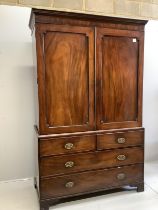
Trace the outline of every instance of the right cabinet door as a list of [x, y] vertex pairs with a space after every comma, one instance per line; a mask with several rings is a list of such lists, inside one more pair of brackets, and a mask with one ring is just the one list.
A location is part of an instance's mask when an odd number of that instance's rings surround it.
[[144, 32], [123, 30], [102, 28], [97, 28], [96, 31], [96, 107], [97, 129], [108, 129], [119, 128], [138, 127], [142, 125], [142, 91], [143, 81], [142, 83], [143, 75], [143, 59], [144, 37]]

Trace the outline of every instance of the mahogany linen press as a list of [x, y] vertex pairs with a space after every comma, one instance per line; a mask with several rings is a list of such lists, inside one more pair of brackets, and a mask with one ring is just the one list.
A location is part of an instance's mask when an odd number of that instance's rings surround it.
[[140, 192], [144, 190], [144, 129], [142, 126], [142, 112], [144, 37], [144, 27], [147, 21], [143, 20], [125, 19], [73, 13], [32, 9], [30, 21], [30, 27], [32, 31], [33, 41], [35, 73], [36, 105], [36, 149], [37, 157], [35, 185], [38, 192], [41, 210], [48, 210], [49, 206], [76, 198], [82, 195], [94, 195], [93, 193], [121, 187], [128, 185], [137, 187], [137, 191]]

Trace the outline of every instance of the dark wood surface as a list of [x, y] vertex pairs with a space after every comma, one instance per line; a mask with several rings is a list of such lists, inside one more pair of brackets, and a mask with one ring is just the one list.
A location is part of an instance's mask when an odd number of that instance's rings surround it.
[[[89, 152], [77, 154], [68, 155], [56, 156], [45, 157], [40, 159], [40, 173], [41, 177], [45, 177], [49, 176], [63, 174], [67, 174], [82, 171], [97, 169], [103, 168], [107, 168], [125, 165], [140, 163], [143, 163], [144, 159], [144, 152], [143, 148], [139, 147], [132, 147], [134, 148], [117, 149], [113, 150], [109, 150], [101, 152]], [[73, 162], [73, 166], [71, 167], [65, 167], [67, 166], [65, 165], [69, 163]], [[118, 157], [124, 155], [125, 159], [123, 160], [119, 160]]]
[[35, 56], [37, 59], [35, 66], [37, 69], [37, 81], [38, 97], [36, 109], [37, 111], [37, 120], [36, 131], [38, 139], [36, 149], [39, 169], [37, 175], [36, 184], [39, 195], [40, 206], [41, 210], [48, 210], [49, 206], [68, 200], [77, 196], [84, 196], [91, 193], [130, 185], [136, 187], [138, 192], [144, 191], [144, 130], [142, 127], [142, 104], [143, 80], [144, 27], [147, 21], [97, 16], [54, 11], [39, 10], [33, 9], [30, 21], [30, 27], [33, 33]]
[[36, 32], [38, 52], [37, 58], [38, 66], [38, 84], [40, 92], [39, 93], [39, 112], [40, 116], [39, 123], [39, 129], [40, 133], [52, 133], [73, 132], [78, 131], [93, 130], [95, 125], [94, 124], [94, 34], [93, 29], [84, 27], [79, 27], [43, 25], [38, 24]]
[[[58, 177], [57, 177], [50, 179], [45, 179], [41, 181], [41, 195], [42, 199], [44, 199], [52, 197], [62, 197], [70, 195], [73, 195], [89, 191], [93, 191], [99, 189], [109, 189], [114, 187], [118, 187], [124, 185], [129, 185], [135, 183], [140, 183], [143, 177], [143, 166], [141, 165], [137, 165], [133, 166], [127, 166], [119, 168], [106, 170], [102, 170], [87, 172], [77, 174]], [[75, 184], [71, 187], [67, 189], [66, 185], [68, 182], [72, 182]], [[124, 174], [125, 176], [124, 178], [120, 179], [118, 178], [120, 174]], [[133, 179], [134, 176], [134, 181]]]
[[97, 89], [96, 93], [97, 107], [96, 105], [97, 113], [97, 129], [110, 129], [115, 128], [134, 127], [138, 127], [142, 125], [141, 113], [142, 101], [142, 68], [141, 64], [143, 55], [139, 49], [143, 43], [143, 32], [130, 31], [124, 30], [118, 30], [101, 28], [97, 29], [96, 42], [96, 54], [97, 66], [96, 73]]
[[124, 18], [112, 17], [103, 16], [86, 14], [75, 13], [56, 11], [33, 9], [32, 12], [29, 25], [31, 30], [35, 30], [34, 29], [36, 23], [51, 24], [59, 24], [63, 25], [67, 24], [73, 26], [73, 25], [78, 26], [88, 26], [110, 28], [118, 29], [125, 30], [123, 29], [139, 31], [144, 31], [144, 28], [145, 24], [149, 21], [145, 20], [141, 20]]
[[138, 81], [137, 74], [138, 52], [138, 41], [133, 42], [134, 38], [115, 36], [109, 36], [105, 35], [101, 40], [102, 52], [102, 56], [99, 57], [102, 58], [102, 90], [101, 88], [102, 96], [101, 94], [102, 100], [102, 114], [101, 121], [104, 123], [130, 121], [137, 121], [137, 79]]
[[[73, 153], [89, 151], [95, 151], [96, 149], [96, 137], [95, 135], [93, 136], [78, 136], [76, 137], [72, 136], [64, 138], [45, 139], [44, 140], [39, 142], [40, 152], [40, 157], [52, 155], [66, 154]], [[66, 147], [67, 145], [67, 149]]]
[[99, 134], [101, 135], [111, 132], [109, 133], [125, 132], [129, 132], [127, 131], [131, 132], [142, 130], [144, 131], [144, 128], [142, 127], [125, 128], [118, 129], [114, 129], [100, 130], [88, 131], [82, 132], [68, 133], [64, 133], [56, 134], [58, 133], [48, 134], [40, 134], [37, 126], [35, 125], [34, 127], [37, 138], [39, 138], [41, 140], [45, 141], [45, 139], [52, 139], [62, 137], [68, 137], [72, 136], [72, 138], [75, 134], [76, 138], [78, 136], [91, 135], [91, 136]]
[[[137, 127], [142, 127], [142, 80], [143, 76], [142, 72], [143, 66], [143, 40], [144, 33], [139, 31], [132, 31], [115, 29], [96, 28], [88, 27], [51, 25], [37, 24], [36, 28], [37, 50], [38, 88], [39, 86], [39, 130], [40, 134], [57, 133], [75, 132], [102, 129], [107, 129]], [[96, 70], [94, 74], [94, 63], [96, 64]], [[96, 56], [94, 58], [94, 47]], [[96, 103], [93, 102], [96, 98]]]
[[[144, 145], [144, 132], [143, 128], [138, 130], [133, 130], [123, 131], [119, 130], [118, 132], [109, 132], [101, 134], [96, 135], [82, 136], [76, 136], [62, 137], [47, 139], [43, 139], [43, 140], [39, 142], [39, 151], [40, 157], [55, 155], [63, 154], [67, 154], [80, 152], [91, 151], [109, 149], [114, 148], [118, 148], [141, 145]], [[123, 143], [121, 142], [120, 144], [119, 139], [123, 139]], [[67, 149], [66, 146], [69, 145], [69, 143], [71, 147]]]
[[142, 192], [141, 190], [145, 189], [144, 188], [144, 183], [133, 183], [132, 186], [130, 185], [122, 187], [123, 186], [114, 187], [103, 189], [99, 189], [89, 192], [85, 192], [84, 194], [80, 193], [79, 195], [71, 196], [66, 196], [62, 198], [53, 198], [41, 200], [40, 204], [41, 206], [41, 210], [48, 210], [50, 205], [56, 205], [60, 203], [71, 202], [71, 201], [75, 201], [83, 199], [85, 199], [93, 197], [103, 196], [116, 193], [121, 192], [123, 191], [127, 193], [131, 191], [137, 190], [137, 192]]
[[51, 127], [55, 127], [76, 125], [80, 125], [84, 124], [89, 123], [89, 106], [88, 79], [88, 75], [89, 70], [88, 65], [88, 40], [85, 33], [85, 35], [80, 33], [81, 28], [79, 28], [73, 32], [67, 27], [61, 30], [61, 28], [54, 27], [54, 33], [50, 27], [50, 32], [46, 32], [45, 38], [45, 69], [46, 73], [45, 77], [46, 81], [46, 107], [47, 123]]
[[113, 132], [109, 133], [97, 135], [97, 149], [100, 150], [114, 148], [122, 147], [126, 147], [138, 145], [144, 145], [144, 130], [140, 130], [136, 131], [118, 132], [111, 133]]

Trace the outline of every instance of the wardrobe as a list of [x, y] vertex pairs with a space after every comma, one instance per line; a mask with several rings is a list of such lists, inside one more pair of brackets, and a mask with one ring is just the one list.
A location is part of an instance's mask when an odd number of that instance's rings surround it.
[[50, 206], [61, 202], [70, 201], [81, 197], [92, 196], [96, 193], [126, 186], [136, 187], [137, 191], [140, 192], [144, 190], [144, 129], [142, 126], [142, 109], [143, 75], [144, 27], [147, 21], [143, 20], [128, 19], [64, 12], [33, 9], [30, 20], [30, 27], [32, 31], [33, 42], [35, 83], [36, 113], [35, 137], [36, 149], [36, 169], [35, 186], [38, 192], [41, 210], [48, 210]]

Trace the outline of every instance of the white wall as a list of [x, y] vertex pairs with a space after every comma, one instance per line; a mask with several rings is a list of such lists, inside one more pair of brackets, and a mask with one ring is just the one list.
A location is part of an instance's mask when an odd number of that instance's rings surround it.
[[144, 107], [143, 116], [144, 126], [146, 130], [146, 136], [145, 140], [146, 144], [146, 155], [145, 153], [146, 160], [158, 160], [158, 21], [149, 21], [147, 25], [146, 25], [145, 46], [144, 70], [144, 104], [143, 102]]
[[34, 113], [33, 81], [32, 46], [31, 33], [28, 27], [29, 18], [31, 9], [5, 6], [0, 6], [0, 180], [18, 179], [24, 177], [32, 177], [33, 175], [33, 135]]
[[[34, 173], [34, 141], [33, 136], [34, 114], [34, 104], [33, 81], [33, 70], [31, 38], [31, 34], [28, 25], [30, 13], [30, 9], [26, 8], [4, 6], [0, 6], [0, 180], [19, 179], [19, 178], [32, 177]], [[144, 125], [146, 129], [146, 160], [153, 160], [158, 159], [158, 21], [152, 21], [148, 23], [146, 30], [145, 55], [144, 89], [144, 112], [143, 116], [144, 120]]]

